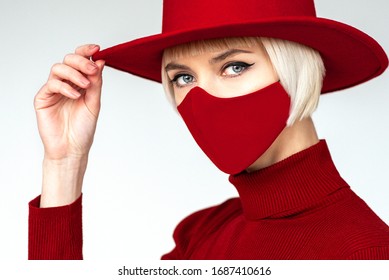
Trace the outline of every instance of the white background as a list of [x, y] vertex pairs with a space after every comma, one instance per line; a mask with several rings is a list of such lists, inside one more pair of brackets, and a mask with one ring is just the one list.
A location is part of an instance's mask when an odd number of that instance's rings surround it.
[[[84, 184], [84, 257], [89, 260], [110, 259], [156, 259], [173, 248], [172, 233], [177, 223], [193, 211], [219, 203], [236, 194], [234, 187], [228, 183], [227, 176], [216, 169], [198, 148], [180, 119], [169, 105], [159, 84], [106, 68], [104, 78], [103, 106]], [[76, 46], [86, 43], [98, 43], [104, 48], [126, 41], [160, 32], [162, 0], [133, 1], [117, 0], [106, 1], [46, 0], [27, 1], [17, 0], [0, 0], [0, 199], [0, 219], [1, 223], [0, 259], [23, 260], [27, 259], [27, 234], [28, 202], [40, 193], [42, 151], [32, 103], [36, 92], [46, 80], [52, 63], [61, 61], [64, 55], [74, 50]], [[352, 187], [385, 222], [389, 224], [389, 70], [384, 75], [358, 87], [322, 97], [320, 106], [314, 117], [320, 137], [327, 139], [335, 162], [341, 174]], [[360, 0], [316, 0], [317, 15], [350, 24], [370, 34], [389, 52], [388, 18], [389, 4], [387, 0], [364, 1]], [[183, 1], [183, 5], [191, 5]]]

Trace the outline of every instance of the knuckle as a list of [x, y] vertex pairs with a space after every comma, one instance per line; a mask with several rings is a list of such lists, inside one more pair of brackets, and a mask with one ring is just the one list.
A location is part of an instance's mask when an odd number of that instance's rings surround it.
[[51, 70], [52, 73], [57, 73], [61, 67], [62, 64], [60, 63], [56, 63], [52, 65]]
[[77, 46], [75, 50], [77, 51], [85, 47], [85, 45], [81, 45]]
[[76, 54], [81, 54], [85, 52], [85, 49], [89, 46], [87, 45], [80, 45], [82, 46], [78, 46], [75, 51]]
[[43, 90], [43, 86], [37, 93], [38, 94], [35, 94], [33, 101], [34, 105], [36, 103], [38, 98]]
[[69, 64], [72, 60], [74, 56], [74, 54], [70, 53], [66, 55], [65, 56], [63, 60], [63, 61], [65, 64]]
[[46, 87], [48, 91], [53, 92], [55, 90], [56, 86], [56, 82], [54, 80], [50, 80], [43, 86], [42, 90], [46, 89]]
[[34, 105], [38, 102], [41, 97], [45, 94], [46, 91], [47, 93], [46, 83], [36, 94], [34, 97], [33, 102]]

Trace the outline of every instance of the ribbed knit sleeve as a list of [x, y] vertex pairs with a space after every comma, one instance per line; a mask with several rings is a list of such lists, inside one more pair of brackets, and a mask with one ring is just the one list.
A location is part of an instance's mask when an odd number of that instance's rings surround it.
[[48, 208], [40, 208], [40, 195], [29, 203], [29, 216], [28, 251], [28, 259], [33, 260], [79, 260], [83, 258], [82, 251], [83, 242], [82, 233], [82, 195], [72, 204], [58, 207]]

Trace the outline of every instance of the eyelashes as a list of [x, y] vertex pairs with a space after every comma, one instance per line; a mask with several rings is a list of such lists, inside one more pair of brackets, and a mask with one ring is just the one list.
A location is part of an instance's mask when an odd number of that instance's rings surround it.
[[[236, 61], [234, 62], [230, 62], [223, 65], [219, 74], [223, 77], [231, 78], [239, 76], [249, 69], [249, 68], [255, 64], [256, 63], [251, 63], [251, 64], [240, 61]], [[181, 88], [190, 85], [194, 82], [195, 82], [195, 77], [192, 75], [188, 73], [177, 73], [170, 81], [171, 84], [176, 87]]]
[[[254, 63], [250, 64], [243, 62], [229, 62], [231, 63], [227, 63], [222, 69], [222, 76], [238, 76], [240, 75], [250, 67], [254, 65]], [[228, 72], [230, 73], [227, 73]]]
[[182, 87], [193, 82], [194, 81], [194, 77], [191, 75], [182, 73], [174, 76], [174, 78], [169, 82], [178, 87]]

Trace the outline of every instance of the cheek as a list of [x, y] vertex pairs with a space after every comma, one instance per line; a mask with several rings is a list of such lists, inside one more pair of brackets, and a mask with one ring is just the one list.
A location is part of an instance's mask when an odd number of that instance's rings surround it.
[[258, 90], [264, 88], [278, 81], [279, 79], [278, 75], [277, 74], [270, 63], [265, 67], [261, 67], [258, 71], [254, 71], [253, 75], [250, 75], [250, 79], [252, 84], [255, 85], [253, 89], [255, 90], [253, 91]]
[[233, 78], [229, 86], [228, 91], [230, 92], [229, 96], [239, 96], [248, 94], [256, 91], [266, 87], [278, 81], [278, 76], [272, 68], [263, 68], [261, 69], [256, 69], [252, 71], [247, 72], [241, 79], [237, 78], [235, 82]]
[[280, 80], [280, 79], [277, 73], [271, 64], [270, 64], [268, 69], [267, 70], [269, 79], [272, 81], [276, 82]]
[[183, 99], [181, 96], [177, 96], [177, 94], [174, 94], [174, 97], [175, 105], [178, 106], [180, 105]]
[[265, 86], [273, 83], [278, 81], [279, 79], [278, 75], [274, 69], [274, 68], [269, 60], [267, 59], [265, 64], [258, 70], [259, 74], [259, 77], [261, 77], [262, 82], [266, 84]]
[[179, 106], [182, 102], [187, 94], [187, 91], [179, 90], [175, 92], [174, 91], [173, 95], [176, 107], [177, 106]]

